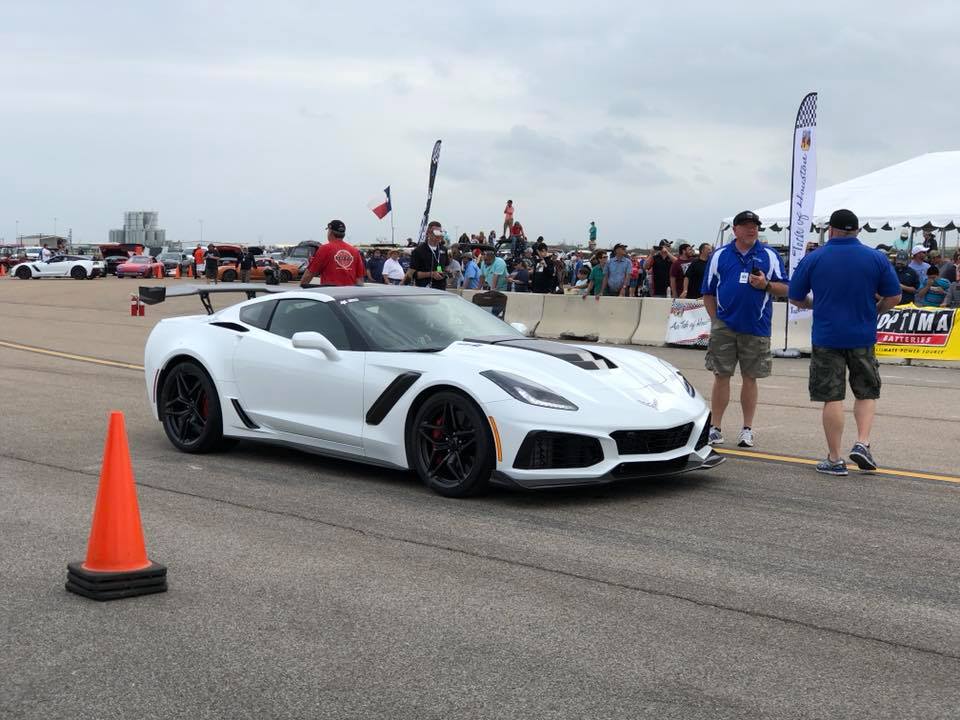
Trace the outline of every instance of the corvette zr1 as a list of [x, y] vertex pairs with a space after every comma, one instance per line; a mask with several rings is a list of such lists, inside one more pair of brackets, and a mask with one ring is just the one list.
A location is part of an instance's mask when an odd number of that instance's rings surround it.
[[[150, 305], [177, 296], [198, 295], [209, 314], [162, 319], [152, 331], [145, 346], [145, 374], [149, 404], [171, 443], [183, 452], [208, 452], [233, 439], [267, 442], [398, 469], [413, 469], [435, 492], [456, 497], [480, 493], [490, 482], [532, 489], [604, 483], [711, 468], [723, 460], [708, 446], [709, 412], [701, 396], [674, 366], [634, 349], [563, 344], [526, 337], [522, 331], [450, 292], [397, 286], [327, 287], [283, 291], [275, 286], [236, 283], [228, 288], [215, 286], [140, 287], [141, 299]], [[214, 312], [211, 298], [227, 292], [246, 292], [247, 300]]]

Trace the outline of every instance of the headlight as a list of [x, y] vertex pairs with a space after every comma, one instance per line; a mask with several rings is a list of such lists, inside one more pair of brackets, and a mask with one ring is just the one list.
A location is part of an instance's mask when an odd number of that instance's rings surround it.
[[540, 385], [509, 373], [489, 370], [479, 373], [484, 377], [493, 382], [506, 392], [519, 401], [536, 406], [545, 408], [575, 411], [579, 409], [576, 405], [559, 395]]

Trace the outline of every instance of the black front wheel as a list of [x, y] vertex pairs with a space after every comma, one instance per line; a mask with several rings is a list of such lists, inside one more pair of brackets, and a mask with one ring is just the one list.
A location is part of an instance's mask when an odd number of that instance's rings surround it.
[[159, 396], [159, 410], [164, 430], [171, 443], [181, 451], [189, 453], [203, 453], [215, 450], [223, 443], [222, 416], [217, 391], [211, 379], [199, 365], [190, 361], [183, 361], [174, 366], [165, 376]]
[[475, 404], [465, 396], [454, 392], [441, 392], [429, 397], [416, 413], [408, 432], [408, 455], [414, 468], [428, 487], [440, 494], [450, 497], [465, 497], [483, 492], [487, 487], [495, 463], [491, 437], [486, 420]]
[[81, 280], [86, 279], [87, 275], [85, 269], [81, 266], [76, 266], [71, 269], [70, 274], [71, 278], [77, 280]]
[[280, 275], [280, 280], [283, 284], [288, 282], [293, 278], [290, 272], [286, 270], [281, 270]]
[[27, 267], [21, 267], [16, 270], [15, 274], [18, 279], [24, 280], [31, 279], [32, 275], [31, 270]]
[[222, 282], [233, 282], [237, 280], [237, 272], [233, 270], [225, 270], [221, 278]]

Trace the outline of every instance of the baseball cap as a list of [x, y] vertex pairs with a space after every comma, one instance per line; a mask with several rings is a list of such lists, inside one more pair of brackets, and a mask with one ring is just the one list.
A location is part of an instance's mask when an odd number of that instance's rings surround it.
[[906, 251], [900, 251], [896, 252], [896, 260], [905, 262], [908, 261], [909, 257]]
[[915, 255], [919, 253], [925, 253], [928, 251], [927, 247], [921, 244], [917, 244], [912, 247], [911, 255]]
[[734, 218], [732, 224], [735, 226], [750, 223], [754, 223], [759, 226], [761, 223], [759, 216], [753, 212], [748, 210], [746, 210], [738, 213]]
[[345, 234], [346, 230], [346, 226], [342, 221], [338, 220], [332, 220], [327, 224], [327, 229], [335, 233]]
[[905, 228], [901, 230], [900, 236], [901, 238], [905, 238], [909, 237], [909, 231]]
[[668, 246], [672, 245], [672, 241], [671, 241], [667, 239], [661, 239], [661, 240], [658, 245], [658, 249], [660, 247]]
[[852, 211], [845, 209], [840, 209], [833, 212], [830, 217], [829, 225], [833, 228], [845, 231], [855, 231], [859, 229], [859, 221], [857, 217]]

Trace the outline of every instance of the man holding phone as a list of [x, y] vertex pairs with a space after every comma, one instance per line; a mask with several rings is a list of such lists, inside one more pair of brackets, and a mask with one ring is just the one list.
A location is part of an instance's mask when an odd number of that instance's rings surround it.
[[708, 438], [712, 445], [724, 444], [721, 425], [730, 398], [730, 380], [739, 362], [742, 381], [740, 400], [743, 416], [743, 425], [738, 438], [739, 447], [754, 447], [753, 423], [758, 399], [758, 379], [768, 377], [771, 371], [772, 359], [770, 344], [773, 302], [771, 296], [785, 297], [788, 289], [780, 256], [773, 250], [757, 242], [760, 223], [759, 217], [751, 211], [742, 211], [733, 218], [734, 243], [722, 246], [710, 256], [701, 288], [705, 307], [712, 320], [711, 331], [706, 357], [706, 368], [715, 374], [711, 397], [712, 423]]

